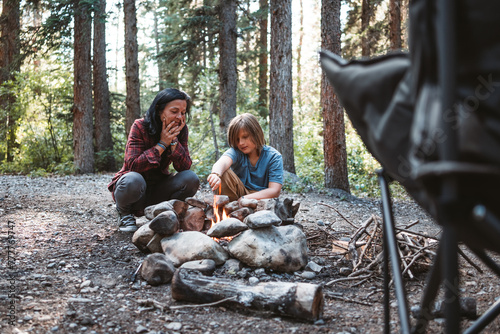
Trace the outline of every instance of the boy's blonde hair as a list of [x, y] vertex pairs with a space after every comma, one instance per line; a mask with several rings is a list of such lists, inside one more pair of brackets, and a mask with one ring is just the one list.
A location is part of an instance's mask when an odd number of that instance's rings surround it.
[[229, 145], [234, 149], [238, 149], [238, 137], [240, 130], [244, 130], [249, 133], [253, 141], [257, 148], [258, 153], [260, 154], [263, 147], [266, 143], [263, 131], [256, 117], [249, 113], [246, 113], [235, 116], [231, 121], [228, 127], [227, 137]]

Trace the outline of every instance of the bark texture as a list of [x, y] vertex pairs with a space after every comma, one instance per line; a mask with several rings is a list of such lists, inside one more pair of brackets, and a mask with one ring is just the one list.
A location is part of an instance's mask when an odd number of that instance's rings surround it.
[[389, 24], [390, 34], [390, 46], [391, 50], [397, 50], [401, 49], [402, 45], [401, 18], [401, 0], [390, 0], [389, 6], [390, 18]]
[[219, 39], [220, 59], [219, 68], [220, 90], [220, 127], [222, 132], [226, 133], [229, 123], [236, 115], [237, 70], [236, 45], [237, 38], [236, 23], [237, 16], [236, 12], [237, 4], [236, 0], [221, 0], [220, 5], [219, 14], [221, 25]]
[[140, 117], [140, 87], [139, 74], [138, 53], [137, 30], [136, 5], [134, 0], [124, 0], [124, 13], [125, 35], [125, 50], [126, 84], [126, 126], [125, 128], [127, 136], [134, 121]]
[[[10, 80], [15, 80], [15, 73], [20, 70], [21, 57], [20, 54], [20, 0], [4, 0], [0, 20], [0, 85]], [[6, 144], [5, 157], [8, 162], [13, 161], [15, 149], [18, 147], [17, 140], [17, 132], [19, 115], [15, 112], [14, 105], [17, 97], [14, 94], [9, 93], [0, 95], [0, 109], [4, 111], [5, 116], [0, 118], [0, 133], [6, 135]]]
[[260, 0], [260, 9], [262, 13], [262, 16], [259, 21], [259, 96], [258, 100], [259, 112], [262, 118], [267, 118], [268, 114], [268, 26], [269, 4], [269, 0]]
[[106, 59], [106, 42], [105, 37], [106, 9], [106, 0], [97, 0], [95, 4], [96, 10], [94, 14], [94, 34], [93, 57], [94, 107], [94, 124], [95, 148], [97, 153], [101, 153], [96, 165], [98, 170], [107, 171], [112, 171], [116, 169], [116, 165], [113, 153], [113, 145], [110, 126], [110, 96], [107, 76]]
[[74, 161], [76, 173], [94, 173], [93, 121], [92, 104], [92, 79], [91, 56], [91, 33], [92, 21], [90, 13], [91, 11], [90, 5], [84, 1], [76, 0], [74, 6], [75, 6], [74, 35], [74, 90], [73, 123]]
[[271, 311], [279, 314], [313, 321], [321, 318], [324, 306], [324, 300], [321, 286], [312, 284], [304, 283], [270, 282], [260, 283], [255, 286], [251, 286], [235, 283], [235, 280], [223, 279], [216, 279], [204, 276], [196, 271], [191, 271], [184, 269], [178, 269], [175, 273], [172, 282], [172, 297], [177, 300], [188, 301], [198, 303], [205, 303], [216, 302], [228, 298], [232, 298], [232, 301], [244, 306], [250, 307], [255, 309]]
[[[325, 187], [330, 188], [338, 188], [349, 192], [349, 186], [347, 166], [344, 114], [343, 109], [331, 85], [328, 81], [325, 74], [323, 72], [321, 82], [321, 103], [323, 115], [323, 134], [324, 138], [323, 142], [325, 165]], [[322, 0], [321, 38], [322, 42], [322, 49], [331, 51], [339, 55], [341, 52], [341, 29], [340, 24], [341, 0]]]
[[291, 26], [292, 22], [291, 9], [291, 0], [271, 0], [271, 55], [270, 78], [270, 99], [269, 103], [270, 123], [269, 129], [270, 145], [277, 149], [283, 156], [284, 169], [291, 173], [295, 173], [294, 154], [293, 127], [293, 93], [292, 70], [292, 51]]

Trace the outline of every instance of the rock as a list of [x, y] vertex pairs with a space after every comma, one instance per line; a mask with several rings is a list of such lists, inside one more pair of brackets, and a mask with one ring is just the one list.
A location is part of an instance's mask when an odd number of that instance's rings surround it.
[[170, 330], [177, 331], [181, 330], [182, 328], [182, 323], [178, 322], [172, 322], [168, 324], [165, 327]]
[[345, 276], [347, 276], [351, 274], [352, 273], [352, 269], [347, 267], [341, 267], [339, 270], [340, 275]]
[[236, 259], [228, 259], [224, 264], [222, 268], [226, 274], [233, 275], [237, 274], [241, 269], [242, 267], [242, 262]]
[[312, 271], [316, 273], [320, 273], [323, 268], [323, 267], [319, 265], [312, 261], [309, 261], [305, 268], [307, 270]]
[[238, 210], [240, 207], [239, 203], [238, 201], [234, 201], [225, 205], [224, 208], [227, 214], [229, 214], [234, 211]]
[[161, 253], [155, 253], [147, 256], [143, 262], [141, 268], [140, 274], [143, 279], [147, 281], [149, 285], [155, 286], [168, 283], [171, 281], [176, 269], [175, 268], [172, 262], [168, 259], [166, 255]]
[[227, 204], [229, 203], [229, 197], [225, 195], [214, 195], [214, 202], [215, 206], [219, 208], [223, 207]]
[[174, 199], [167, 202], [170, 203], [173, 209], [176, 213], [180, 220], [181, 219], [182, 219], [186, 213], [189, 207], [188, 203], [185, 202], [180, 200]]
[[152, 240], [156, 233], [150, 228], [149, 223], [143, 225], [133, 234], [132, 239], [132, 243], [142, 252], [147, 253], [151, 253], [162, 252], [161, 244], [160, 243], [161, 237], [156, 237], [150, 244], [151, 238]]
[[307, 263], [307, 243], [305, 234], [298, 228], [292, 225], [276, 227], [272, 226], [265, 228], [246, 230], [234, 238], [228, 245], [228, 250], [233, 257], [241, 261], [251, 267], [265, 268], [285, 272], [293, 272], [302, 269]]
[[204, 210], [205, 209], [207, 208], [207, 203], [206, 203], [203, 201], [193, 197], [189, 197], [185, 199], [185, 202], [194, 207], [197, 207]]
[[149, 224], [149, 228], [155, 232], [164, 236], [171, 235], [175, 233], [179, 230], [179, 222], [177, 214], [173, 211], [168, 211], [162, 212], [155, 217]]
[[229, 216], [229, 217], [238, 219], [242, 221], [248, 216], [248, 215], [253, 214], [254, 211], [252, 209], [245, 207], [244, 207], [230, 213]]
[[144, 333], [148, 332], [148, 329], [145, 327], [141, 325], [140, 325], [136, 327], [135, 333], [141, 334], [139, 333]]
[[266, 210], [274, 211], [274, 208], [276, 203], [276, 199], [262, 199], [264, 200], [259, 200], [258, 203], [257, 207], [255, 211], [259, 211]]
[[148, 220], [152, 220], [154, 218], [154, 214], [153, 214], [155, 206], [156, 205], [152, 205], [147, 207], [144, 209], [144, 215]]
[[261, 210], [263, 211], [258, 211], [246, 217], [243, 222], [250, 228], [253, 229], [263, 228], [268, 227], [273, 225], [278, 227], [281, 223], [281, 220], [274, 212], [266, 210]]
[[259, 279], [257, 277], [253, 277], [253, 276], [249, 278], [249, 284], [253, 286], [258, 284], [259, 283]]
[[202, 259], [204, 260], [199, 260], [186, 262], [181, 265], [180, 268], [183, 268], [192, 270], [196, 270], [207, 276], [211, 276], [214, 272], [216, 268], [216, 265], [214, 260], [210, 259]]
[[227, 218], [215, 224], [208, 230], [207, 235], [210, 237], [220, 238], [225, 237], [231, 237], [249, 228], [248, 226], [238, 219], [234, 218]]
[[187, 210], [183, 220], [181, 221], [180, 226], [183, 231], [202, 231], [203, 229], [206, 216], [204, 210], [200, 208], [196, 207], [192, 207]]
[[281, 202], [278, 198], [275, 206], [274, 211], [278, 217], [282, 220], [283, 224], [291, 224], [294, 222], [294, 218], [298, 211], [300, 206], [300, 203], [293, 203], [293, 199], [288, 198], [284, 198]]
[[301, 275], [302, 278], [310, 280], [315, 278], [316, 276], [316, 274], [314, 272], [310, 271], [304, 271]]
[[216, 265], [222, 265], [229, 257], [228, 253], [216, 242], [211, 238], [200, 232], [192, 231], [186, 231], [188, 232], [177, 233], [171, 236], [166, 237], [161, 240], [162, 248], [165, 254], [173, 263], [177, 267], [186, 262], [190, 261], [206, 259], [211, 259], [215, 261]]
[[254, 199], [250, 199], [240, 198], [238, 201], [239, 205], [242, 207], [246, 207], [250, 208], [254, 210], [256, 209], [258, 204], [258, 200]]

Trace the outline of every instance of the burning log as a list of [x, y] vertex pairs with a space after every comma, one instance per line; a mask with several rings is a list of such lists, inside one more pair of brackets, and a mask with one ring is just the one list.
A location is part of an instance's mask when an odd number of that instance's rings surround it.
[[322, 286], [306, 283], [266, 282], [251, 286], [237, 283], [233, 280], [217, 279], [204, 276], [197, 272], [179, 268], [174, 275], [171, 288], [173, 298], [180, 301], [186, 301], [196, 303], [210, 303], [230, 298], [240, 305], [260, 310], [270, 311], [282, 315], [296, 317], [312, 321], [321, 319], [324, 305]]

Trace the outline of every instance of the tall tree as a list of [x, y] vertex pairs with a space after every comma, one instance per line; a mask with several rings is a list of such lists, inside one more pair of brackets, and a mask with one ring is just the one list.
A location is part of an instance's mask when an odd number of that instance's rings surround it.
[[237, 4], [237, 0], [221, 0], [219, 4], [219, 15], [221, 23], [219, 37], [219, 53], [220, 51], [219, 66], [220, 96], [220, 126], [222, 133], [226, 133], [230, 120], [236, 116], [236, 103], [237, 81], [237, 66], [236, 47], [237, 37], [236, 24], [237, 16], [236, 12]]
[[106, 33], [105, 25], [106, 21], [106, 0], [99, 0], [95, 1], [94, 21], [93, 67], [94, 113], [94, 129], [96, 153], [101, 153], [96, 165], [99, 170], [111, 171], [115, 170], [116, 166], [113, 151], [113, 144], [110, 125], [110, 96], [107, 76], [106, 59], [106, 41], [105, 37]]
[[291, 26], [292, 22], [291, 9], [291, 0], [270, 0], [271, 22], [271, 50], [270, 81], [270, 99], [269, 103], [270, 123], [269, 130], [270, 144], [282, 154], [284, 169], [295, 174], [293, 129], [293, 93], [292, 70], [292, 35]]
[[[3, 7], [0, 19], [0, 86], [11, 80], [15, 80], [15, 75], [20, 69], [21, 60], [20, 49], [20, 0], [4, 0], [2, 3]], [[0, 94], [0, 118], [3, 129], [0, 128], [0, 133], [6, 136], [6, 140], [5, 157], [7, 161], [13, 161], [14, 151], [17, 146], [17, 132], [19, 115], [15, 108], [16, 94], [9, 92], [5, 94]]]
[[[321, 79], [321, 102], [323, 117], [323, 134], [324, 138], [323, 142], [325, 165], [325, 188], [338, 188], [350, 192], [349, 187], [347, 164], [347, 158], [345, 134], [344, 114], [343, 109], [331, 85], [327, 80], [324, 72]], [[322, 0], [321, 21], [321, 49], [328, 50], [340, 55], [341, 51], [341, 25], [340, 21], [341, 5], [341, 0]]]
[[304, 17], [303, 0], [299, 0], [300, 10], [299, 34], [299, 39], [297, 47], [297, 57], [296, 61], [297, 65], [297, 76], [296, 80], [297, 94], [297, 99], [299, 110], [302, 109], [302, 96], [301, 92], [302, 88], [302, 69], [301, 65], [302, 47], [304, 34], [304, 30], [303, 23]]
[[268, 106], [268, 27], [269, 5], [269, 0], [259, 0], [260, 11], [259, 28], [259, 91], [258, 103], [259, 113], [262, 118], [267, 119], [268, 113], [267, 104]]
[[134, 121], [139, 118], [141, 113], [140, 102], [140, 89], [139, 72], [138, 53], [137, 30], [136, 5], [134, 0], [124, 0], [124, 13], [125, 35], [125, 60], [126, 82], [126, 123], [125, 128], [127, 136]]
[[92, 26], [91, 11], [91, 7], [87, 1], [83, 0], [75, 0], [74, 5], [74, 82], [73, 129], [74, 160], [75, 168], [77, 173], [90, 173], [94, 172], [93, 122], [92, 111], [92, 89], [91, 48], [91, 30]]
[[372, 7], [371, 0], [362, 0], [361, 17], [361, 41], [362, 57], [369, 57], [371, 53], [370, 48], [370, 20], [372, 12]]
[[390, 42], [390, 50], [397, 50], [401, 49], [402, 45], [401, 26], [401, 0], [390, 0], [389, 6], [390, 22], [389, 20]]

